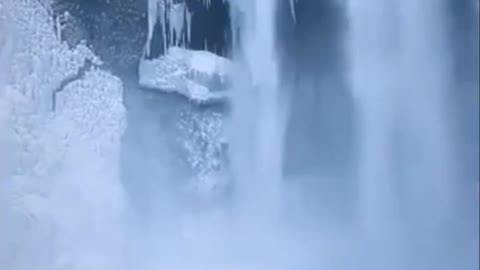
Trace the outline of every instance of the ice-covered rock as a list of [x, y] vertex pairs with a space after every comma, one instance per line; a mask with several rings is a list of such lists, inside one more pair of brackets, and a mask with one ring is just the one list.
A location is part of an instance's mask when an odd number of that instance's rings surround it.
[[[84, 77], [66, 86], [57, 98], [58, 108], [52, 125], [62, 137], [63, 160], [57, 168], [56, 178], [58, 180], [53, 187], [49, 200], [57, 206], [54, 213], [57, 236], [58, 253], [57, 258], [75, 256], [79, 259], [64, 260], [59, 264], [75, 264], [76, 269], [90, 269], [88, 265], [95, 265], [95, 269], [111, 266], [111, 261], [115, 249], [111, 247], [109, 241], [119, 241], [118, 226], [113, 225], [119, 222], [124, 208], [123, 191], [119, 183], [119, 166], [121, 137], [126, 127], [125, 116], [125, 109], [122, 102], [123, 87], [119, 79], [107, 72], [100, 70], [93, 69], [85, 73]], [[91, 245], [99, 239], [105, 239], [98, 245]], [[76, 243], [73, 247], [70, 243]]]
[[231, 64], [229, 60], [206, 51], [195, 51], [177, 47], [171, 47], [166, 54], [156, 59], [142, 59], [139, 66], [139, 83], [144, 87], [167, 92], [174, 92], [185, 96], [191, 100], [199, 102], [207, 102], [226, 99], [228, 96], [228, 89], [230, 84], [229, 75], [231, 68]]
[[[0, 86], [0, 113], [3, 120], [0, 124], [0, 136], [5, 134], [11, 148], [8, 153], [9, 163], [9, 173], [0, 180], [0, 269], [119, 269], [114, 265], [118, 257], [112, 254], [120, 244], [111, 242], [119, 239], [116, 229], [123, 207], [123, 197], [118, 175], [121, 136], [125, 127], [125, 109], [122, 102], [123, 88], [120, 80], [107, 72], [95, 69], [87, 70], [82, 78], [72, 81], [57, 93], [58, 109], [51, 111], [52, 96], [62, 82], [78, 73], [86, 61], [100, 63], [94, 54], [85, 46], [79, 45], [72, 49], [60, 41], [54, 30], [54, 22], [45, 6], [36, 1], [16, 0], [11, 10], [15, 15], [11, 23], [15, 31], [15, 47], [11, 54], [12, 64], [9, 68], [10, 74], [7, 87]], [[99, 268], [87, 267], [94, 264]]]

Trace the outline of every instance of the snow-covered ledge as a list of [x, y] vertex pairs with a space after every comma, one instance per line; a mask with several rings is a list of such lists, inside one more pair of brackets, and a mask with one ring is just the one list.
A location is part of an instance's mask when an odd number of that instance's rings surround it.
[[206, 51], [195, 51], [177, 47], [171, 47], [166, 54], [155, 59], [150, 60], [146, 59], [141, 60], [139, 66], [139, 82], [142, 87], [168, 92], [177, 93], [182, 95], [193, 101], [200, 102], [209, 102], [221, 100], [228, 98], [228, 89], [230, 86], [230, 79], [231, 62], [227, 59]]

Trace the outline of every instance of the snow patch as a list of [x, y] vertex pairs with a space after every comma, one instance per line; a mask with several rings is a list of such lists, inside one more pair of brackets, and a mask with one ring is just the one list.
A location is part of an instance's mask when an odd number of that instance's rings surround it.
[[229, 73], [231, 64], [229, 60], [206, 51], [195, 51], [177, 47], [171, 47], [165, 55], [153, 60], [142, 59], [139, 66], [139, 83], [144, 87], [155, 89], [167, 92], [173, 92], [181, 94], [194, 101], [201, 102], [205, 102], [219, 100], [227, 98], [227, 89], [230, 83], [229, 78]]

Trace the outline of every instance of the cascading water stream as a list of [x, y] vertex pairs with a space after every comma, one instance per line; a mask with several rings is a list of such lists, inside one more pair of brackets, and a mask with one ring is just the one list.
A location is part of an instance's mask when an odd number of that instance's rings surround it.
[[[449, 120], [446, 104], [446, 92], [452, 84], [447, 72], [449, 55], [446, 50], [445, 1], [400, 1], [370, 0], [359, 3], [352, 1], [349, 7], [351, 30], [350, 50], [351, 56], [352, 87], [359, 111], [360, 139], [359, 143], [360, 197], [359, 214], [367, 243], [374, 243], [372, 256], [381, 249], [386, 264], [392, 264], [393, 256], [399, 260], [402, 252], [421, 242], [422, 235], [430, 233], [438, 237], [437, 241], [422, 240], [434, 245], [441, 243], [444, 237], [439, 231], [451, 211], [455, 189], [453, 185], [455, 165], [452, 161], [452, 138], [448, 136]], [[415, 240], [400, 244], [394, 237], [400, 234], [400, 229], [404, 233], [418, 232]], [[433, 252], [433, 246], [429, 246], [425, 252]], [[393, 264], [402, 267], [399, 261]], [[424, 258], [434, 255], [429, 253]]]
[[410, 0], [400, 7], [402, 20], [406, 26], [403, 35], [405, 44], [402, 59], [402, 92], [399, 101], [403, 103], [400, 108], [405, 132], [410, 135], [404, 134], [405, 140], [408, 145], [405, 160], [409, 161], [406, 171], [411, 173], [405, 177], [409, 179], [410, 192], [416, 208], [422, 207], [421, 212], [428, 212], [432, 215], [442, 215], [451, 213], [454, 204], [456, 188], [454, 184], [460, 182], [455, 178], [456, 172], [455, 155], [453, 151], [454, 138], [449, 132], [453, 127], [448, 104], [448, 91], [454, 88], [452, 74], [450, 69], [451, 59], [447, 44], [446, 1], [416, 1]]
[[[390, 230], [396, 221], [393, 213], [394, 209], [396, 175], [393, 166], [393, 123], [395, 116], [395, 100], [398, 86], [396, 59], [398, 52], [395, 28], [395, 23], [392, 19], [396, 15], [393, 1], [371, 0], [360, 3], [352, 2], [350, 7], [351, 41], [350, 48], [352, 67], [352, 90], [357, 103], [360, 117], [359, 133], [360, 137], [358, 164], [360, 176], [359, 192], [360, 198], [360, 215], [367, 237], [377, 236], [377, 241], [391, 234]], [[375, 231], [375, 235], [369, 234]], [[378, 243], [379, 246], [386, 243]]]
[[234, 171], [235, 183], [238, 193], [238, 204], [242, 211], [253, 212], [261, 216], [270, 215], [278, 212], [280, 205], [282, 174], [282, 154], [284, 133], [286, 118], [286, 112], [282, 104], [282, 99], [279, 87], [279, 79], [275, 40], [275, 30], [276, 0], [252, 1], [232, 1], [233, 27], [240, 30], [240, 42], [233, 53], [238, 60], [233, 101], [233, 112], [231, 129], [232, 135], [232, 159]]

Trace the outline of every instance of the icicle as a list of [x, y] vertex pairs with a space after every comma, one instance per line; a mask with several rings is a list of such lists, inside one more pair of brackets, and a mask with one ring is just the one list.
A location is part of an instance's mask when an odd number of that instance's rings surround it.
[[186, 10], [186, 21], [187, 27], [186, 31], [187, 41], [189, 44], [191, 40], [191, 28], [192, 18], [193, 12], [190, 12], [187, 7]]
[[168, 45], [167, 42], [167, 33], [166, 24], [167, 26], [165, 13], [166, 11], [165, 3], [166, 2], [162, 1], [160, 7], [160, 23], [162, 30], [162, 31], [163, 51], [166, 52], [167, 50]]
[[158, 1], [160, 0], [148, 0], [148, 25], [146, 50], [146, 54], [149, 55], [150, 53], [151, 40], [152, 40], [154, 28], [158, 19]]
[[173, 5], [171, 10], [170, 13], [170, 18], [169, 20], [171, 28], [172, 28], [170, 32], [173, 38], [173, 34], [174, 32], [176, 37], [176, 41], [175, 42], [172, 38], [172, 44], [176, 45], [175, 46], [179, 44], [181, 39], [181, 35], [185, 25], [185, 4], [181, 3], [182, 4], [177, 4]]
[[[150, 52], [151, 41], [153, 37], [153, 31], [156, 24], [159, 20], [162, 30], [163, 48], [165, 53], [170, 46], [177, 46], [183, 42], [185, 46], [191, 41], [191, 33], [192, 13], [188, 9], [185, 2], [174, 4], [174, 0], [148, 0], [148, 28], [146, 52], [148, 56]], [[208, 6], [211, 0], [201, 0]]]
[[296, 17], [295, 4], [299, 1], [297, 0], [289, 0], [291, 13], [293, 21], [296, 22]]

